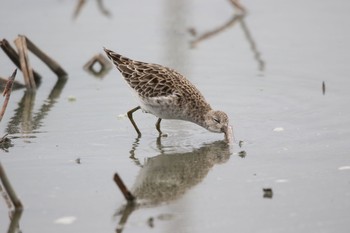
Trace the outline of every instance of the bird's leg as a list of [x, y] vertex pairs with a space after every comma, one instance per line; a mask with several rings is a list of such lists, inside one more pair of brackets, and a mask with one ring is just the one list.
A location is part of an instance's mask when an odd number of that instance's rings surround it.
[[141, 133], [133, 119], [132, 114], [136, 111], [142, 108], [139, 106], [136, 107], [127, 112], [127, 115], [128, 117], [135, 129], [138, 134], [138, 137], [141, 137]]
[[160, 129], [160, 124], [162, 119], [160, 118], [159, 117], [155, 125], [157, 130], [159, 133], [159, 135], [162, 135], [162, 133]]

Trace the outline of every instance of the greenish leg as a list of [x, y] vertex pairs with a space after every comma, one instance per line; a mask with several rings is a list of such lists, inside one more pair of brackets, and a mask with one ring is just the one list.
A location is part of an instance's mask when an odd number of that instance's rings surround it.
[[162, 119], [160, 118], [158, 118], [158, 119], [155, 126], [156, 126], [156, 128], [160, 135], [162, 135], [162, 133], [160, 129], [160, 124]]

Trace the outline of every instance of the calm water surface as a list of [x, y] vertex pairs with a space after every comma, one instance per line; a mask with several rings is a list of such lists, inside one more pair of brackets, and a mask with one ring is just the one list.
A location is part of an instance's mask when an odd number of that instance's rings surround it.
[[[234, 15], [235, 11], [228, 1], [195, 1], [148, 0], [147, 4], [140, 1], [103, 1], [104, 6], [110, 14], [106, 17], [96, 1], [87, 1], [75, 19], [73, 15], [79, 1], [34, 1], [14, 0], [3, 2], [0, 9], [0, 37], [12, 42], [18, 34], [24, 34], [58, 62], [69, 74], [67, 81], [58, 83], [54, 74], [33, 55], [29, 57], [33, 67], [43, 76], [42, 84], [35, 93], [17, 90], [12, 93], [10, 103], [0, 126], [0, 137], [8, 132], [14, 146], [0, 152], [0, 161], [25, 207], [19, 222], [21, 232], [275, 232], [347, 232], [350, 227], [350, 91], [350, 28], [350, 1], [287, 0], [241, 1], [250, 13], [243, 18]], [[164, 120], [161, 127], [169, 136], [158, 140], [154, 116], [136, 112], [134, 117], [144, 135], [138, 140], [131, 123], [122, 115], [137, 105], [118, 71], [114, 68], [103, 78], [97, 78], [83, 70], [84, 64], [94, 55], [102, 52], [104, 46], [134, 59], [167, 65], [186, 75], [202, 92], [213, 108], [226, 111], [232, 120], [237, 143], [230, 152], [222, 142], [223, 135], [212, 134], [191, 123]], [[112, 178], [116, 171], [141, 201], [135, 206], [127, 204]], [[9, 213], [5, 200], [0, 198], [0, 232], [6, 232], [10, 224]], [[0, 77], [7, 77], [15, 67], [1, 50], [0, 55]], [[264, 189], [272, 189], [272, 197], [264, 197]], [[23, 82], [22, 74], [18, 73], [16, 80]]]

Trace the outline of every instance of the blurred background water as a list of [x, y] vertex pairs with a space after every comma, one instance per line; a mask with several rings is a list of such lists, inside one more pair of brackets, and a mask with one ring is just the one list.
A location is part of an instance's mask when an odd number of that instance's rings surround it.
[[[101, 1], [86, 1], [78, 14], [74, 17], [79, 1], [12, 0], [2, 2], [0, 9], [0, 38], [12, 41], [19, 34], [25, 35], [62, 66], [68, 73], [67, 82], [58, 83], [55, 75], [33, 55], [29, 56], [31, 64], [43, 76], [42, 83], [35, 93], [22, 89], [13, 91], [7, 110], [0, 126], [0, 137], [8, 132], [14, 146], [0, 152], [0, 161], [25, 208], [19, 222], [21, 232], [116, 232], [203, 232], [347, 232], [350, 226], [350, 110], [349, 106], [350, 94], [350, 24], [350, 3], [346, 1], [287, 0], [241, 1], [248, 13], [245, 17], [239, 16], [230, 1], [197, 0]], [[97, 78], [83, 70], [84, 64], [94, 55], [103, 52], [103, 46], [135, 59], [164, 65], [174, 68], [189, 78], [201, 91], [213, 108], [225, 111], [231, 118], [237, 143], [231, 155], [221, 143], [223, 135], [212, 134], [194, 124], [178, 121], [162, 121], [162, 128], [169, 136], [158, 141], [154, 116], [138, 112], [133, 115], [143, 135], [138, 141], [129, 119], [120, 116], [137, 105], [115, 67], [104, 78]], [[117, 171], [127, 185], [146, 200], [139, 206], [126, 208], [126, 202], [111, 178]], [[4, 53], [0, 50], [0, 76], [5, 78], [11, 74], [15, 67]], [[0, 200], [0, 232], [6, 232], [10, 223], [6, 201]], [[273, 195], [265, 199], [263, 189], [272, 189]], [[22, 73], [18, 73], [16, 79], [23, 83]]]

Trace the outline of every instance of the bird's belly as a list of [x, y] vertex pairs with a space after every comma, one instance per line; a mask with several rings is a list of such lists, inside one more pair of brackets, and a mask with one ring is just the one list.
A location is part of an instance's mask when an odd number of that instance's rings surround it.
[[156, 98], [152, 99], [150, 98], [148, 99], [140, 99], [139, 103], [142, 110], [148, 113], [150, 113], [158, 117], [158, 118], [167, 119], [183, 119], [183, 112], [171, 99], [167, 98]]

